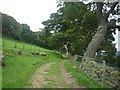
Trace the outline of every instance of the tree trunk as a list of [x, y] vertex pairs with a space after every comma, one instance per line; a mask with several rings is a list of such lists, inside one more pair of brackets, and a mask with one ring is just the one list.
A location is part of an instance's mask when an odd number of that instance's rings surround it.
[[91, 60], [92, 58], [92, 61], [94, 57], [97, 50], [101, 43], [103, 38], [105, 35], [107, 31], [107, 26], [104, 24], [101, 25], [100, 24], [96, 33], [93, 37], [86, 50], [86, 52], [85, 52], [81, 62], [80, 67], [82, 70], [82, 65], [85, 60]]

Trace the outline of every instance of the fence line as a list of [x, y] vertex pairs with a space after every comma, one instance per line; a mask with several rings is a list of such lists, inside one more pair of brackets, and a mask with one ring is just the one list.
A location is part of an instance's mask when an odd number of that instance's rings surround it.
[[[40, 51], [40, 47], [35, 45], [30, 44], [23, 42], [22, 43], [17, 41], [18, 40], [12, 41], [14, 40], [9, 41], [13, 43], [12, 44], [7, 42], [7, 39], [3, 38], [2, 39], [2, 46], [3, 48], [8, 46], [9, 47], [19, 49], [27, 50], [32, 51], [33, 50], [34, 51], [38, 50], [36, 51]], [[10, 44], [10, 45], [9, 46], [9, 44]]]

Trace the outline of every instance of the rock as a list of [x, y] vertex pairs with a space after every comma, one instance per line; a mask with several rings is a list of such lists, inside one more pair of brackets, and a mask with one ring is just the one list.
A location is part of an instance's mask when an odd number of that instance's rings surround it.
[[39, 55], [39, 52], [38, 51], [34, 52], [37, 54], [35, 55]]
[[108, 72], [114, 71], [114, 68], [112, 67], [110, 67], [106, 70], [108, 70]]
[[77, 66], [73, 66], [73, 68], [77, 69]]
[[70, 78], [72, 78], [72, 75], [70, 75]]
[[20, 55], [21, 55], [21, 51], [17, 50], [17, 54]]
[[47, 56], [47, 54], [43, 52], [41, 52], [40, 55], [45, 56]]
[[5, 63], [3, 62], [4, 56], [2, 51], [0, 51], [0, 66], [5, 66]]
[[31, 54], [36, 55], [36, 53], [32, 51]]

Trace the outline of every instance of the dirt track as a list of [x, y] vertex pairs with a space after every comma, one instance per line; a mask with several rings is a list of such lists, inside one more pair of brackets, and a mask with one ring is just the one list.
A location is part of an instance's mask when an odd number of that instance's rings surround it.
[[63, 61], [61, 62], [54, 62], [46, 64], [40, 67], [31, 78], [29, 81], [29, 83], [32, 85], [28, 88], [81, 88], [79, 87], [81, 86], [77, 85], [76, 81], [71, 75], [71, 74], [66, 71], [64, 66], [64, 62]]

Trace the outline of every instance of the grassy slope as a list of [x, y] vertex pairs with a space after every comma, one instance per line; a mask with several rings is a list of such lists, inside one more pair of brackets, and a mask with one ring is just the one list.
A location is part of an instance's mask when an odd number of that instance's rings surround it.
[[[1, 87], [6, 88], [18, 88], [23, 87], [25, 86], [27, 81], [37, 68], [38, 67], [42, 65], [43, 64], [54, 61], [55, 61], [59, 60], [55, 58], [59, 58], [59, 55], [56, 53], [52, 52], [52, 51], [41, 48], [36, 47], [36, 50], [39, 50], [41, 52], [45, 52], [51, 55], [48, 56], [50, 57], [42, 56], [38, 56], [30, 55], [32, 56], [27, 56], [28, 53], [30, 53], [30, 49], [31, 45], [30, 44], [26, 44], [25, 49], [23, 49], [23, 43], [19, 43], [17, 44], [17, 48], [14, 48], [14, 44], [16, 43], [10, 40], [5, 40], [5, 46], [3, 47], [3, 51], [5, 55], [4, 61], [6, 65], [7, 66], [3, 67], [2, 78], [3, 76], [2, 84], [4, 85]], [[23, 50], [26, 54], [25, 56], [24, 54], [20, 55], [16, 54], [16, 51], [19, 50], [23, 52]], [[32, 50], [35, 50], [35, 46], [31, 46], [34, 47]], [[8, 54], [10, 55], [7, 55]]]
[[[31, 46], [30, 44], [25, 44], [25, 49], [23, 49], [23, 43], [17, 43], [17, 48], [14, 48], [14, 44], [16, 43], [10, 40], [5, 40], [5, 44], [3, 48], [4, 54], [5, 54], [5, 59], [4, 60], [6, 65], [7, 66], [3, 67], [2, 75], [4, 76], [2, 76], [3, 78], [2, 82], [3, 86], [1, 87], [6, 88], [19, 88], [23, 87], [28, 83], [26, 83], [29, 79], [31, 75], [35, 72], [35, 70], [43, 64], [50, 62], [63, 60], [61, 59], [59, 54], [52, 51], [37, 47], [32, 45], [32, 50], [31, 49], [30, 50]], [[73, 68], [72, 67], [69, 63], [65, 63], [65, 66], [68, 71], [68, 72], [72, 72], [73, 77], [75, 77], [80, 85], [82, 85], [86, 87], [100, 87], [100, 85], [93, 80], [91, 79], [81, 72]], [[34, 51], [34, 50], [41, 51], [39, 52], [44, 52], [50, 54], [48, 58], [44, 56], [38, 56], [30, 55], [32, 56], [27, 56], [27, 53], [30, 53], [30, 51]], [[26, 55], [23, 54], [21, 55], [16, 54], [16, 51], [19, 50], [26, 53]], [[58, 67], [54, 68], [52, 69], [55, 69], [60, 68]], [[9, 54], [10, 55], [6, 55], [8, 52]], [[53, 70], [54, 72], [56, 71], [57, 74], [57, 71], [55, 70]]]

